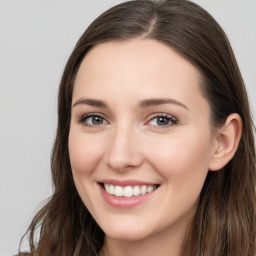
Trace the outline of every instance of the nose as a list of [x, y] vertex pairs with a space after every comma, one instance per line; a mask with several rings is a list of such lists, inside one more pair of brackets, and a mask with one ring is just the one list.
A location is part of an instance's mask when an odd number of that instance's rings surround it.
[[116, 127], [112, 132], [109, 138], [109, 142], [106, 146], [105, 157], [105, 161], [108, 166], [113, 170], [118, 171], [123, 171], [136, 168], [140, 166], [143, 162], [143, 157], [142, 153], [140, 149], [140, 140], [138, 135], [134, 129], [126, 127]]

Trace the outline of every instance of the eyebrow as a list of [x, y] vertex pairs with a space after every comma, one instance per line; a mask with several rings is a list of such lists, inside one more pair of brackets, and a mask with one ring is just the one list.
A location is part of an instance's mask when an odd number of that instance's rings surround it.
[[175, 100], [176, 99], [164, 98], [153, 98], [151, 99], [147, 99], [143, 100], [139, 103], [139, 107], [145, 108], [147, 107], [160, 105], [167, 104], [174, 104], [182, 107], [188, 110], [188, 107], [179, 101]]
[[[141, 108], [146, 108], [152, 106], [156, 106], [166, 104], [174, 104], [182, 107], [188, 110], [188, 107], [179, 101], [175, 100], [176, 99], [164, 98], [151, 98], [149, 99], [145, 99], [139, 102], [138, 106]], [[79, 99], [71, 106], [74, 107], [78, 105], [87, 105], [94, 106], [102, 108], [107, 108], [107, 104], [104, 101], [100, 100], [92, 99], [83, 98]]]
[[83, 104], [87, 105], [99, 107], [104, 108], [108, 107], [107, 106], [104, 102], [100, 100], [90, 99], [88, 99], [82, 98], [78, 100], [71, 106], [74, 107], [78, 105], [85, 105]]

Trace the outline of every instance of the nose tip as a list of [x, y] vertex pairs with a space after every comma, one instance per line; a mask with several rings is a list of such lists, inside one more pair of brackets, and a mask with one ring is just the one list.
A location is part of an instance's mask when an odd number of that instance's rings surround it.
[[126, 170], [130, 167], [134, 167], [137, 165], [133, 164], [132, 164], [128, 161], [126, 159], [116, 158], [115, 159], [111, 158], [108, 162], [108, 166], [113, 170], [121, 171]]
[[143, 160], [142, 154], [139, 149], [139, 144], [137, 139], [136, 141], [135, 135], [130, 131], [127, 132], [123, 131], [119, 132], [112, 136], [109, 141], [110, 141], [106, 151], [105, 158], [106, 163], [112, 170], [121, 171], [139, 167], [142, 164]]

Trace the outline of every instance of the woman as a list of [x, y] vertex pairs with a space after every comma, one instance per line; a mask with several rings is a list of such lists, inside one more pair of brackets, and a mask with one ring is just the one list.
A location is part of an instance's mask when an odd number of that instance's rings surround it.
[[[64, 71], [59, 90], [58, 129], [52, 156], [52, 175], [55, 190], [53, 196], [34, 218], [29, 228], [30, 255], [166, 255], [179, 256], [196, 255], [255, 256], [255, 151], [252, 122], [245, 87], [233, 53], [225, 33], [207, 12], [195, 4], [184, 0], [147, 1], [137, 0], [117, 5], [104, 13], [93, 22], [81, 37], [71, 55]], [[35, 242], [36, 228], [40, 228], [40, 238]]]

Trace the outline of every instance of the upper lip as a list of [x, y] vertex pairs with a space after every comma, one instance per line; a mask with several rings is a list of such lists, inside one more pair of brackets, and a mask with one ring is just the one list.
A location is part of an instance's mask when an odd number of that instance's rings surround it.
[[109, 179], [105, 179], [98, 181], [99, 183], [110, 184], [117, 186], [127, 186], [131, 185], [129, 186], [142, 185], [158, 185], [158, 184], [150, 182], [143, 181], [137, 180], [125, 180]]

